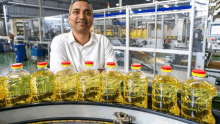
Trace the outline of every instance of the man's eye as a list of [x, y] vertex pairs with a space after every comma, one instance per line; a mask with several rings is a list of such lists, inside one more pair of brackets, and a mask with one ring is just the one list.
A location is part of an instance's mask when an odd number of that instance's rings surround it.
[[73, 11], [73, 14], [79, 14], [79, 11]]
[[92, 14], [90, 13], [92, 12], [88, 11], [84, 13], [89, 16]]

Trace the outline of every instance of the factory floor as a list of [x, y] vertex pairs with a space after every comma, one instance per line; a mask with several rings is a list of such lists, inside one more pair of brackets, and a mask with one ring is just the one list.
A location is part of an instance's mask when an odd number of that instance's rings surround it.
[[[11, 70], [11, 65], [14, 63], [18, 63], [15, 60], [15, 52], [0, 52], [0, 75], [6, 76]], [[30, 59], [27, 60], [27, 61], [20, 62], [23, 64], [23, 69], [24, 69], [30, 72], [31, 73], [32, 73], [37, 70], [37, 66], [36, 62], [30, 61]], [[27, 50], [27, 54], [28, 58], [30, 58], [30, 55]]]

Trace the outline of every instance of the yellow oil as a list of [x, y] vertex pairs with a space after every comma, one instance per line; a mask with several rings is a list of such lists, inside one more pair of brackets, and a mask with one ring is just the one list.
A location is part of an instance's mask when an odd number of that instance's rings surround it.
[[133, 38], [138, 38], [138, 29], [135, 29], [133, 33]]
[[79, 80], [78, 79], [79, 85], [78, 89], [79, 97], [79, 101], [90, 101], [99, 102], [100, 94], [99, 95], [100, 79], [100, 74], [98, 70], [88, 69], [89, 70], [84, 70], [79, 73], [78, 72], [78, 76]]
[[130, 72], [129, 72], [125, 75], [124, 88], [124, 104], [129, 105], [135, 106], [143, 108], [147, 108], [147, 98], [148, 86], [148, 82], [147, 78], [143, 72], [134, 70]]
[[101, 91], [100, 89], [101, 94], [100, 97], [100, 102], [112, 103], [119, 104], [123, 104], [123, 98], [121, 92], [121, 84], [123, 80], [123, 76], [119, 71], [115, 71], [112, 70], [108, 71], [103, 71], [101, 75], [101, 83], [100, 87]]
[[143, 33], [142, 29], [137, 29], [137, 38], [142, 38]]
[[190, 78], [183, 83], [181, 91], [181, 117], [193, 120], [203, 124], [215, 124], [215, 119], [212, 114], [211, 108], [212, 102], [212, 98], [217, 95], [216, 89], [212, 84], [205, 80], [201, 78]]
[[152, 109], [158, 111], [170, 114], [179, 116], [180, 110], [177, 104], [177, 92], [180, 88], [180, 82], [174, 77], [170, 75], [164, 74], [160, 74], [162, 75], [157, 75], [154, 79], [152, 83]]
[[144, 29], [143, 32], [142, 38], [143, 36], [143, 38], [147, 38], [147, 29]]
[[7, 81], [6, 79], [5, 89], [6, 87], [5, 93], [5, 97], [6, 107], [10, 106], [19, 105], [28, 104], [30, 103], [30, 99], [29, 101], [31, 95], [30, 88], [30, 73], [22, 69], [18, 69], [14, 71], [12, 71], [6, 75]]
[[66, 70], [62, 70], [58, 71], [55, 75], [55, 82], [54, 82], [56, 86], [54, 87], [55, 95], [55, 101], [78, 101], [78, 86], [77, 73], [73, 72], [73, 70], [68, 69]]
[[130, 33], [130, 37], [133, 38], [135, 38], [135, 29], [132, 29]]
[[31, 88], [32, 94], [31, 92], [32, 96], [32, 103], [41, 102], [49, 102], [53, 101], [54, 97], [53, 99], [53, 95], [54, 89], [53, 91], [54, 80], [54, 76], [53, 71], [52, 73], [49, 69], [45, 68], [44, 69], [42, 68], [31, 74]]
[[5, 92], [5, 88], [6, 78], [5, 77], [0, 75], [0, 108], [6, 107], [5, 106], [5, 96], [4, 98]]

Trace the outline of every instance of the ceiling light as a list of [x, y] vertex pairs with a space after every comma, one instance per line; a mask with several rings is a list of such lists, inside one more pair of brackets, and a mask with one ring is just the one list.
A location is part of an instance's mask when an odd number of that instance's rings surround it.
[[163, 5], [163, 7], [168, 8], [170, 7], [167, 5]]
[[116, 6], [119, 6], [119, 3], [116, 3]]

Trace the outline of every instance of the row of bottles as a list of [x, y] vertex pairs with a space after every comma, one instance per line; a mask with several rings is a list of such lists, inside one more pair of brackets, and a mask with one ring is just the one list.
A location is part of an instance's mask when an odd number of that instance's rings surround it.
[[[146, 75], [141, 70], [141, 65], [136, 63], [131, 65], [132, 70], [123, 76], [117, 69], [115, 62], [108, 62], [104, 71], [100, 75], [99, 71], [94, 69], [92, 61], [85, 61], [84, 70], [78, 73], [74, 72], [70, 67], [70, 62], [62, 62], [62, 67], [54, 75], [47, 67], [47, 63], [43, 62], [37, 63], [38, 70], [31, 74], [25, 70], [22, 69], [22, 64], [12, 64], [12, 71], [4, 77], [0, 75], [0, 97], [1, 107], [43, 102], [62, 101], [85, 101], [102, 102], [128, 105], [147, 108], [148, 81]], [[152, 109], [158, 111], [178, 116], [180, 116], [184, 118], [194, 120], [201, 123], [215, 124], [215, 120], [211, 112], [212, 98], [217, 95], [216, 89], [212, 84], [205, 80], [205, 70], [194, 69], [192, 72], [193, 76], [185, 81], [181, 84], [176, 78], [171, 75], [172, 67], [168, 66], [162, 66], [161, 69], [162, 74], [155, 76], [155, 77], [152, 83]], [[177, 91], [181, 89], [181, 111], [177, 104]], [[123, 96], [122, 93], [122, 89], [123, 87]]]
[[133, 29], [130, 34], [130, 37], [133, 38], [147, 38], [147, 29], [145, 28], [146, 29], [139, 28], [137, 29]]
[[[174, 115], [183, 117], [184, 118], [196, 121], [203, 124], [215, 124], [215, 119], [213, 115], [212, 114], [212, 98], [216, 96], [217, 96], [216, 88], [209, 82], [205, 79], [205, 72], [204, 70], [196, 69], [192, 70], [192, 77], [188, 79], [181, 84], [176, 78], [171, 75], [172, 69], [172, 67], [168, 66], [162, 66], [161, 69], [162, 74], [155, 77], [152, 84], [152, 109], [155, 110]], [[181, 111], [179, 108], [177, 104], [177, 91], [181, 89]]]
[[[147, 38], [147, 29], [145, 28], [146, 29], [138, 28], [137, 29], [133, 29], [130, 33], [130, 37], [133, 38]], [[126, 36], [126, 29], [124, 28], [122, 28], [121, 31], [116, 32], [116, 33], [111, 29], [106, 29], [106, 36], [110, 36], [117, 35], [122, 36], [122, 35]], [[99, 29], [97, 29], [93, 32], [100, 34], [101, 34], [101, 30]]]

